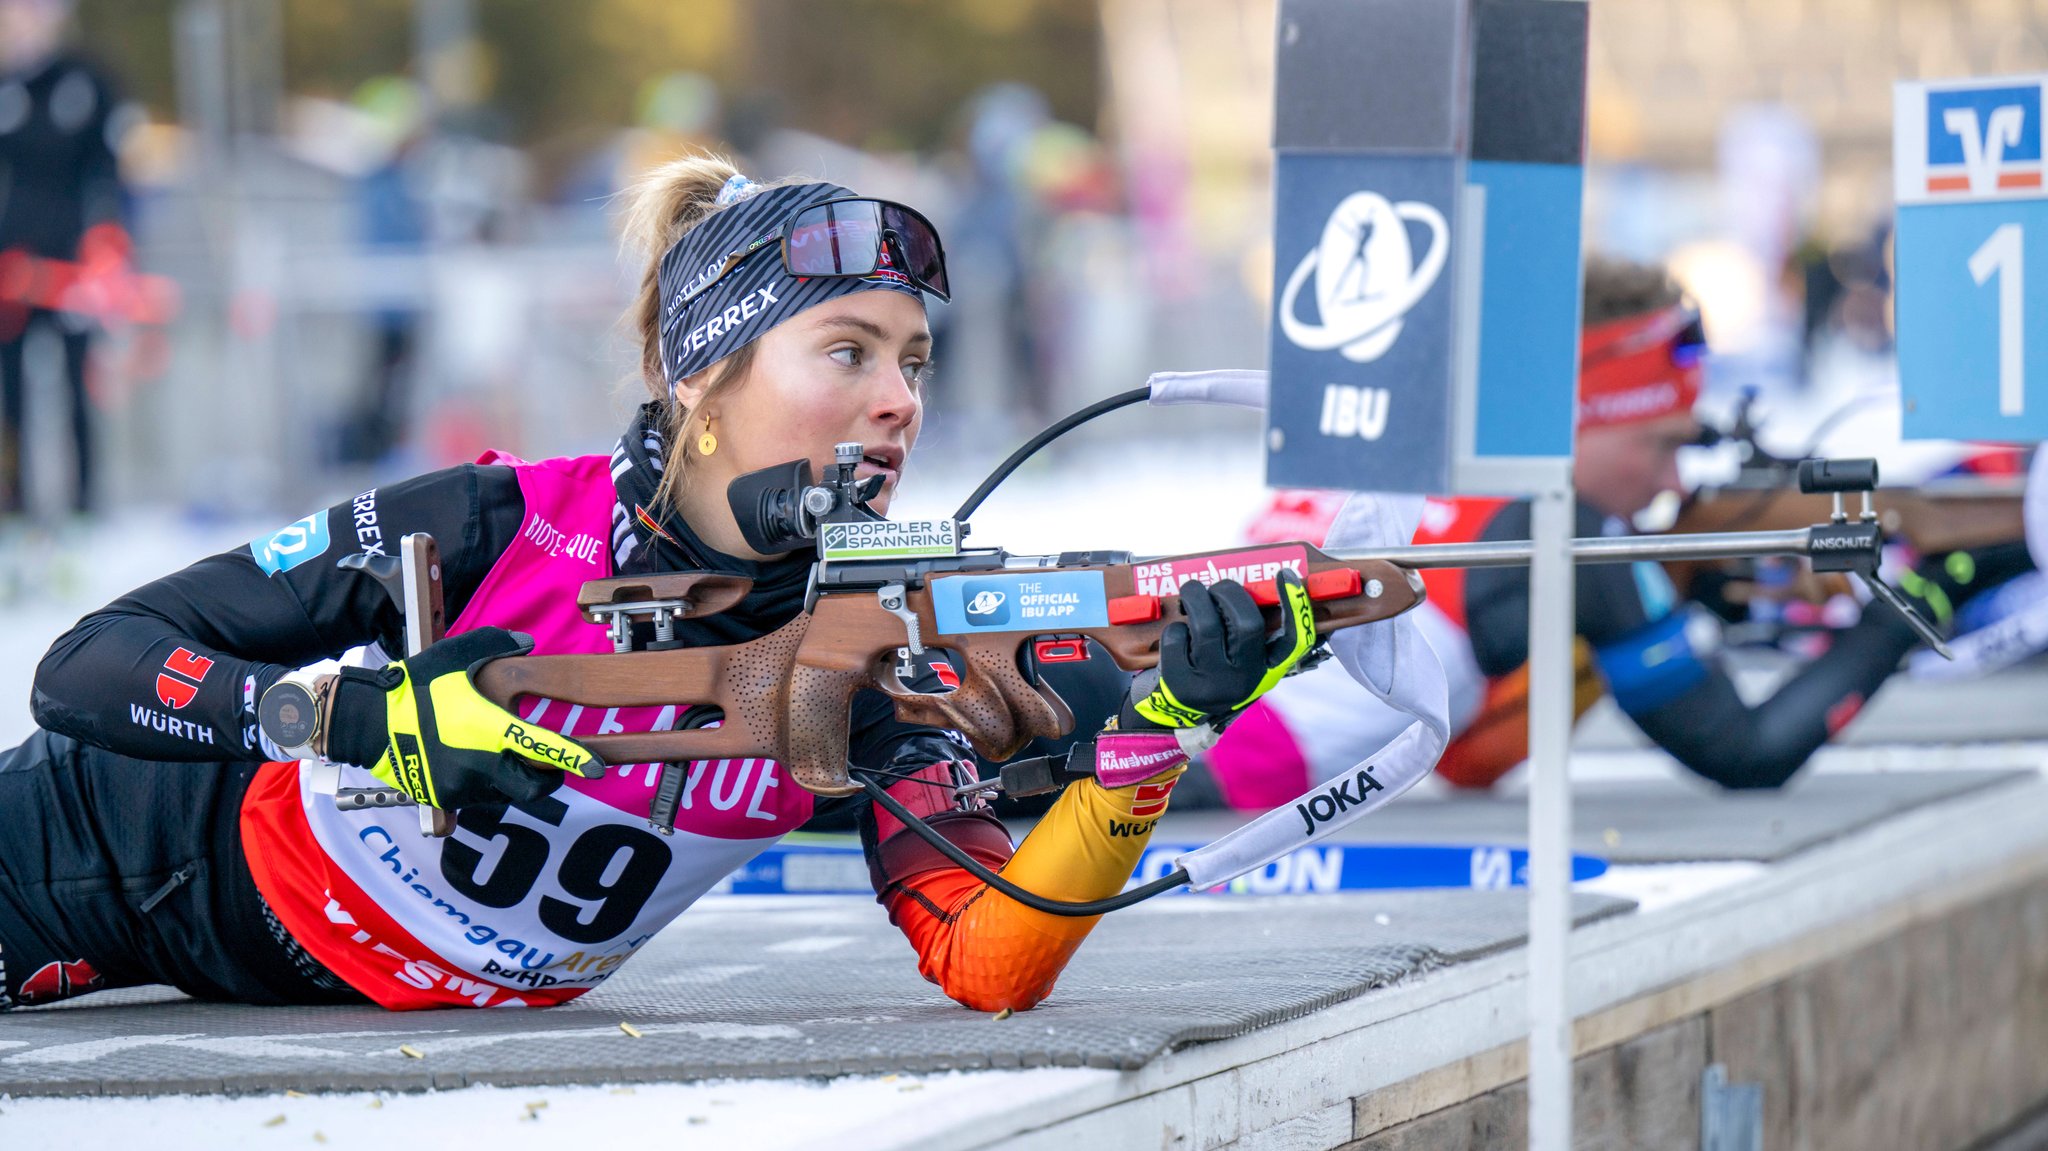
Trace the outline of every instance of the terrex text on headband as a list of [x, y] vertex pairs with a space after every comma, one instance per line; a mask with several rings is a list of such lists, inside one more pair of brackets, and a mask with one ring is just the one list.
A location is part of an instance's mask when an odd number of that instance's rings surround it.
[[[699, 371], [755, 339], [783, 321], [825, 300], [856, 291], [880, 289], [950, 298], [943, 251], [936, 229], [920, 214], [900, 204], [858, 196], [836, 185], [814, 183], [765, 189], [724, 208], [682, 237], [663, 257], [657, 277], [663, 305], [659, 347], [667, 380], [674, 381]], [[773, 245], [780, 246], [780, 267], [752, 259]]]

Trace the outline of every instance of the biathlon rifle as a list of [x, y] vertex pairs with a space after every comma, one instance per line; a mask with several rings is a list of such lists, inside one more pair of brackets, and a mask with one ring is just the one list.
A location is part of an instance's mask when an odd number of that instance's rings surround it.
[[[1307, 586], [1318, 635], [1400, 614], [1423, 600], [1420, 576], [1385, 559], [1343, 560], [1304, 543], [1142, 559], [1109, 550], [1018, 556], [998, 547], [964, 548], [965, 518], [891, 522], [868, 508], [881, 477], [856, 480], [862, 445], [838, 444], [832, 474], [814, 483], [808, 461], [796, 461], [735, 479], [728, 497], [750, 548], [764, 555], [811, 547], [817, 552], [803, 612], [780, 629], [748, 642], [722, 647], [683, 647], [674, 640], [675, 622], [714, 614], [742, 601], [752, 586], [744, 576], [692, 572], [593, 581], [583, 587], [577, 606], [612, 637], [613, 654], [507, 657], [483, 666], [475, 677], [480, 693], [508, 708], [520, 697], [539, 697], [590, 707], [693, 705], [717, 707], [724, 715], [720, 727], [577, 737], [609, 764], [772, 757], [805, 789], [828, 797], [858, 792], [847, 766], [849, 712], [856, 692], [878, 688], [905, 721], [960, 731], [978, 753], [994, 761], [1012, 758], [1033, 738], [1054, 739], [1072, 730], [1074, 718], [1058, 694], [1019, 665], [1027, 644], [1056, 644], [1057, 657], [1079, 657], [1093, 640], [1126, 672], [1156, 666], [1162, 629], [1183, 616], [1177, 591], [1182, 579], [1236, 577], [1247, 586], [1273, 626], [1279, 625], [1278, 570], [1293, 569]], [[907, 684], [935, 650], [952, 655], [959, 683], [944, 694], [916, 691]]]
[[[721, 710], [720, 727], [577, 737], [612, 764], [760, 757], [779, 760], [800, 785], [821, 796], [868, 792], [922, 835], [928, 832], [870, 779], [855, 782], [847, 764], [850, 704], [861, 689], [880, 689], [903, 720], [957, 730], [989, 760], [1009, 760], [1031, 740], [1070, 733], [1074, 718], [1058, 694], [1019, 665], [1026, 646], [1096, 642], [1127, 672], [1157, 665], [1160, 632], [1183, 614], [1177, 591], [1184, 579], [1238, 576], [1277, 625], [1276, 572], [1284, 565], [1301, 576], [1312, 601], [1317, 636], [1394, 616], [1422, 602], [1421, 568], [1525, 565], [1532, 545], [1518, 541], [1327, 551], [1303, 542], [1158, 557], [1103, 551], [1017, 556], [997, 547], [963, 548], [968, 516], [1002, 479], [1041, 446], [1087, 419], [1133, 403], [1247, 402], [1156, 379], [1069, 416], [1019, 449], [947, 520], [910, 522], [885, 520], [867, 507], [881, 481], [856, 479], [860, 444], [839, 444], [831, 474], [814, 483], [807, 461], [791, 462], [734, 480], [728, 498], [751, 548], [766, 555], [811, 547], [817, 552], [803, 612], [780, 629], [743, 644], [685, 648], [675, 637], [676, 622], [715, 614], [741, 602], [752, 587], [747, 577], [715, 573], [677, 573], [592, 581], [583, 587], [577, 607], [611, 634], [613, 653], [500, 657], [475, 673], [479, 692], [508, 709], [533, 696], [594, 708], [692, 704]], [[1939, 649], [1940, 636], [1876, 575], [1883, 535], [1867, 495], [1878, 477], [1874, 460], [1808, 460], [1799, 468], [1803, 488], [1832, 498], [1832, 513], [1825, 523], [1779, 531], [1573, 540], [1576, 562], [1667, 561], [1765, 555], [1804, 556], [1819, 570], [1858, 574]], [[911, 660], [935, 649], [958, 657], [958, 686], [942, 694], [910, 688]], [[652, 822], [671, 825], [683, 772], [664, 770]], [[1071, 765], [1003, 775], [1048, 790], [1090, 769]], [[1109, 908], [1028, 898], [1003, 884], [1005, 893], [1062, 914], [1094, 914]], [[1851, 519], [1841, 500], [1847, 492], [1865, 493], [1861, 515]], [[409, 544], [399, 550], [408, 565], [425, 551]], [[424, 587], [413, 579], [388, 581], [387, 586]]]
[[[1726, 532], [1787, 529], [1815, 522], [1827, 512], [1826, 496], [1806, 491], [1796, 480], [1805, 452], [1790, 456], [1774, 453], [1760, 441], [1762, 426], [1753, 415], [1755, 395], [1749, 391], [1738, 402], [1727, 427], [1704, 426], [1699, 444], [1704, 447], [1734, 445], [1740, 460], [1740, 472], [1733, 482], [1703, 487], [1687, 495], [1671, 529], [1673, 533]], [[1880, 487], [1877, 519], [1887, 536], [1903, 539], [1921, 556], [2023, 540], [2023, 476], [1946, 479], [1918, 487]], [[1808, 451], [1817, 446], [1828, 430], [1867, 401], [1858, 399], [1836, 410], [1808, 440]], [[1695, 563], [1669, 564], [1673, 580], [1683, 594], [1690, 588], [1702, 565]]]

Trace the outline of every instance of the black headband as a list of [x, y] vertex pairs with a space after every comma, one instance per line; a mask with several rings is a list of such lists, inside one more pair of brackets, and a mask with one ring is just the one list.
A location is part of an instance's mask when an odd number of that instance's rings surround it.
[[666, 381], [671, 384], [698, 372], [756, 340], [771, 329], [803, 311], [837, 297], [865, 290], [893, 290], [922, 299], [921, 291], [901, 276], [792, 277], [785, 269], [779, 251], [762, 251], [729, 271], [698, 296], [682, 301], [724, 266], [729, 257], [778, 232], [795, 212], [809, 204], [856, 194], [841, 186], [821, 182], [751, 189], [742, 184], [738, 201], [719, 209], [682, 236], [661, 258], [657, 282], [662, 304], [658, 343]]

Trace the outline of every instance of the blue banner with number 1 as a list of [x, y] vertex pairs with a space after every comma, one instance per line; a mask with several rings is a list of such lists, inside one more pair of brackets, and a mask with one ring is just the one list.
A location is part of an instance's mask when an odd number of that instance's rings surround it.
[[1901, 207], [1896, 241], [1898, 354], [1906, 439], [2048, 440], [2048, 294], [2048, 200]]
[[2048, 189], [2044, 189], [2042, 145], [2043, 77], [2014, 77], [1982, 80], [1900, 84], [1895, 88], [1896, 328], [1905, 438], [2026, 442], [2048, 439], [2048, 242]]

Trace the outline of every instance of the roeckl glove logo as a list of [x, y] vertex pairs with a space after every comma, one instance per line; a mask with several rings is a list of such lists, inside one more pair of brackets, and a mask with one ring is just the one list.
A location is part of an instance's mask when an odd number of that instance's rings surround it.
[[424, 758], [416, 738], [408, 734], [394, 732], [390, 751], [396, 787], [415, 798], [429, 797], [433, 794]]
[[[1377, 193], [1362, 190], [1346, 197], [1327, 219], [1318, 246], [1304, 255], [1284, 286], [1278, 314], [1286, 339], [1309, 351], [1339, 350], [1346, 359], [1360, 363], [1376, 360], [1392, 348], [1403, 328], [1403, 317], [1430, 291], [1446, 262], [1448, 230], [1444, 217], [1434, 206], [1414, 200], [1393, 204]], [[1296, 298], [1311, 272], [1315, 277], [1315, 297], [1321, 323], [1310, 323], [1297, 317]], [[1431, 231], [1430, 243], [1418, 261], [1413, 251], [1406, 222], [1424, 223]]]
[[576, 755], [562, 747], [543, 742], [532, 735], [519, 723], [511, 723], [506, 727], [503, 737], [519, 749], [521, 753], [529, 758], [545, 760], [573, 770], [580, 769], [589, 757]]
[[1174, 698], [1162, 678], [1138, 707], [1139, 713], [1154, 722], [1169, 727], [1191, 727], [1203, 722], [1208, 718], [1204, 712], [1187, 707]]

